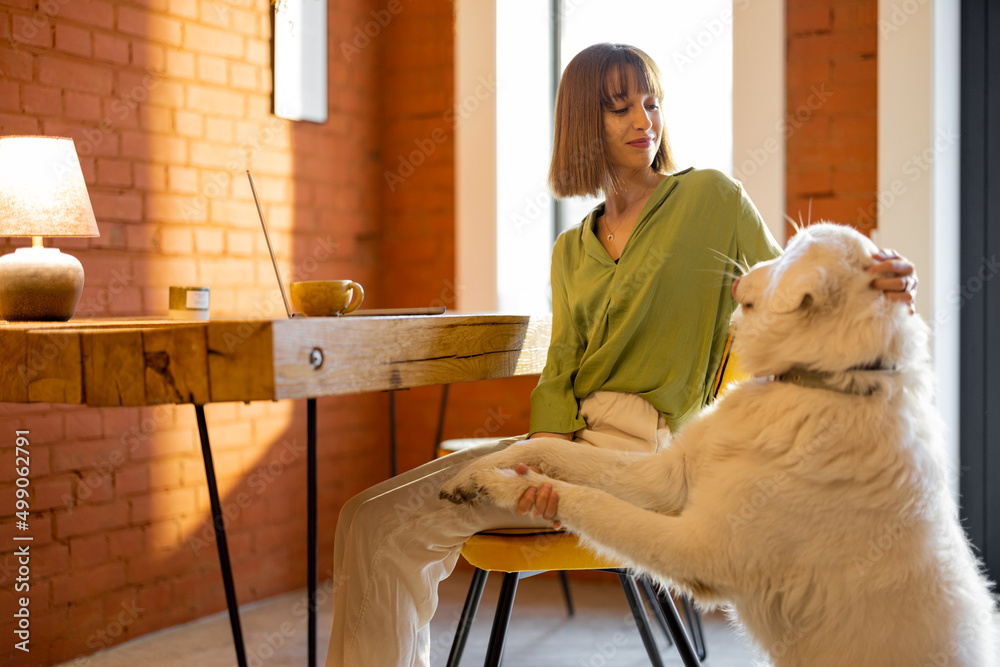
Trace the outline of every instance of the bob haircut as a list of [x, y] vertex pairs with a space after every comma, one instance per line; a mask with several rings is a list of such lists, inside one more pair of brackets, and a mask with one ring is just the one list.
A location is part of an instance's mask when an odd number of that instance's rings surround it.
[[[559, 84], [555, 111], [553, 151], [549, 174], [549, 185], [557, 198], [585, 195], [597, 196], [609, 188], [613, 191], [619, 190], [620, 180], [607, 154], [603, 111], [614, 107], [634, 89], [662, 101], [663, 95], [659, 69], [651, 58], [637, 47], [621, 44], [602, 43], [588, 47], [576, 55], [567, 66]], [[656, 173], [668, 173], [674, 169], [672, 154], [665, 129], [651, 166]]]

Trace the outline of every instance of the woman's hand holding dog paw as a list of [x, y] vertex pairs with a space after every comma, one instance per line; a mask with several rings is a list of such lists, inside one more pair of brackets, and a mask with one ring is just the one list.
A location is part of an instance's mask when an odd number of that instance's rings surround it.
[[871, 282], [871, 288], [883, 291], [888, 299], [902, 303], [908, 306], [911, 314], [915, 313], [915, 302], [918, 283], [915, 266], [908, 260], [892, 250], [880, 250], [872, 256], [876, 263], [866, 269], [877, 276]]
[[[558, 508], [559, 496], [550, 483], [546, 483], [539, 487], [530, 487], [524, 491], [517, 505], [517, 513], [524, 515], [530, 513], [534, 516], [541, 516], [550, 521], [555, 518]], [[539, 471], [520, 462], [515, 469], [519, 475], [525, 475], [530, 471], [537, 472]], [[560, 524], [555, 522], [554, 527], [558, 528]]]

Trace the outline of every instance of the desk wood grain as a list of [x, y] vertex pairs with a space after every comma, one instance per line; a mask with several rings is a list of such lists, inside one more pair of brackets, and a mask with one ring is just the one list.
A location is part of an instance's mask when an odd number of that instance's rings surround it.
[[186, 322], [152, 318], [76, 320], [64, 323], [0, 323], [0, 402], [43, 402], [82, 404], [98, 407], [291, 399], [384, 390], [540, 373], [546, 358], [551, 324], [549, 316], [469, 315], [307, 318], [272, 320], [216, 319], [205, 322]]

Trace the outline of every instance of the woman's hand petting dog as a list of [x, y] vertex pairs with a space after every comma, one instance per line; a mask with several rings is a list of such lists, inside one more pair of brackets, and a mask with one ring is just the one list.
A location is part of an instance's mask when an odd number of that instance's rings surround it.
[[915, 314], [915, 302], [918, 283], [915, 266], [908, 260], [904, 258], [895, 251], [882, 249], [872, 255], [876, 262], [866, 270], [876, 276], [871, 283], [872, 288], [883, 291], [888, 299], [907, 305], [911, 314]]

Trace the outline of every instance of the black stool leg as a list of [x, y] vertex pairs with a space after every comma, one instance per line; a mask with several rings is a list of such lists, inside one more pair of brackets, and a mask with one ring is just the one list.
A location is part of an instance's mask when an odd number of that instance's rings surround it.
[[575, 615], [575, 611], [570, 590], [567, 570], [563, 570], [559, 572], [561, 584], [568, 612], [568, 616], [572, 617]]
[[224, 521], [214, 468], [204, 410], [204, 406], [195, 404], [195, 409], [206, 472], [206, 477], [210, 500], [215, 534], [232, 632], [239, 666], [247, 667], [247, 662], [231, 565], [224, 525]]
[[475, 568], [472, 580], [458, 625], [446, 666], [447, 667], [458, 667], [467, 642], [470, 630], [474, 622], [488, 576], [488, 571]]
[[518, 584], [520, 577], [519, 573], [506, 573], [503, 580], [486, 656], [485, 667], [499, 667], [503, 652], [507, 631]]
[[668, 629], [673, 639], [675, 645], [685, 667], [700, 667], [700, 662], [696, 654], [690, 638], [684, 628], [679, 615], [668, 590], [660, 590], [657, 595], [660, 602], [660, 606], [664, 614]]
[[308, 398], [307, 403], [307, 545], [308, 553], [307, 564], [308, 620], [308, 667], [317, 667], [317, 608], [316, 595], [318, 571], [317, 510], [317, 473], [316, 469], [317, 447], [317, 407], [315, 398]]
[[643, 642], [653, 667], [663, 667], [663, 663], [656, 646], [644, 607], [634, 578], [626, 572], [617, 572], [618, 575]]
[[704, 661], [707, 656], [707, 645], [705, 641], [703, 628], [700, 613], [694, 606], [693, 601], [686, 595], [682, 597], [682, 602], [693, 642], [698, 656], [699, 660]]
[[672, 647], [673, 643], [665, 616], [656, 593], [651, 583], [648, 578], [640, 575], [637, 579], [642, 591], [652, 607], [659, 624], [666, 636], [668, 644]]

